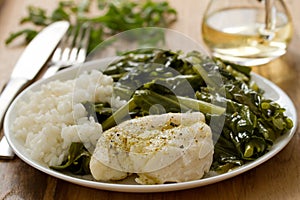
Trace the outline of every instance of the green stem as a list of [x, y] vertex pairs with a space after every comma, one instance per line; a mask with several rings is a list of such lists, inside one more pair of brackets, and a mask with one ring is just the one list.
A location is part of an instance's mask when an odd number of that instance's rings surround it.
[[103, 131], [108, 129], [116, 125], [116, 121], [121, 121], [127, 114], [128, 116], [129, 111], [134, 109], [135, 107], [136, 109], [136, 105], [133, 98], [131, 98], [125, 105], [120, 108], [115, 112], [108, 118], [102, 123], [102, 127]]
[[212, 88], [219, 88], [209, 77], [207, 71], [199, 64], [194, 64], [193, 67], [194, 71], [201, 76], [206, 83], [206, 84]]
[[180, 105], [183, 105], [190, 108], [194, 110], [199, 110], [200, 112], [214, 114], [220, 115], [224, 113], [226, 110], [227, 109], [216, 105], [195, 99], [185, 97], [177, 96], [175, 97], [180, 101]]

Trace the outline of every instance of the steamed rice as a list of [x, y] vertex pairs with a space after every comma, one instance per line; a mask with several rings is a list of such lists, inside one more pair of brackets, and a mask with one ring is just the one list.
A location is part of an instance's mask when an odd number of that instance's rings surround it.
[[42, 162], [48, 165], [60, 165], [67, 156], [69, 148], [72, 142], [83, 142], [86, 148], [91, 152], [94, 150], [98, 139], [102, 132], [102, 128], [100, 124], [94, 121], [92, 117], [88, 119], [87, 113], [84, 107], [81, 103], [86, 101], [97, 102], [107, 102], [116, 108], [121, 106], [124, 102], [118, 99], [113, 97], [113, 79], [105, 75], [98, 71], [94, 70], [90, 73], [84, 73], [72, 80], [62, 81], [56, 80], [43, 85], [39, 91], [28, 91], [28, 99], [19, 102], [17, 106], [18, 114], [12, 126], [12, 130], [16, 137], [21, 141], [30, 157], [35, 160]]

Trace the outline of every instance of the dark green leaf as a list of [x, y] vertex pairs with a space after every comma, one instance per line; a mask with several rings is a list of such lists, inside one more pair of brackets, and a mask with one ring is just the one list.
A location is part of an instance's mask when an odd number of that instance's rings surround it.
[[82, 143], [72, 143], [69, 149], [69, 154], [67, 160], [59, 166], [50, 166], [51, 169], [62, 171], [65, 170], [71, 171], [72, 173], [81, 175], [88, 174], [90, 173], [89, 164], [91, 154], [87, 151]]
[[29, 29], [26, 29], [19, 31], [11, 34], [6, 40], [6, 42], [5, 40], [6, 45], [10, 44], [11, 42], [17, 38], [22, 36], [25, 37], [26, 42], [28, 42], [32, 40], [38, 33], [37, 31]]
[[59, 7], [53, 11], [51, 16], [51, 20], [53, 21], [57, 21], [64, 20], [68, 21], [70, 20], [69, 15], [62, 7]]
[[40, 25], [44, 26], [48, 25], [48, 22], [45, 9], [40, 8], [32, 6], [29, 6], [28, 9], [28, 16], [21, 19], [20, 23], [22, 24], [26, 22], [30, 22], [36, 25]]

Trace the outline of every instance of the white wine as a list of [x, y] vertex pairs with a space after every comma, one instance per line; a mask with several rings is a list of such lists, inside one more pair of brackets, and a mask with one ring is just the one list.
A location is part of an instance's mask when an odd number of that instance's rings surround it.
[[263, 11], [252, 8], [231, 8], [229, 9], [220, 10], [205, 17], [202, 26], [202, 33], [204, 41], [213, 52], [213, 55], [222, 59], [227, 60], [246, 65], [257, 65], [266, 63], [273, 59], [286, 53], [286, 49], [292, 35], [292, 25], [288, 17], [283, 13], [277, 12], [275, 18], [276, 26], [271, 30], [266, 30], [264, 18], [262, 15]]

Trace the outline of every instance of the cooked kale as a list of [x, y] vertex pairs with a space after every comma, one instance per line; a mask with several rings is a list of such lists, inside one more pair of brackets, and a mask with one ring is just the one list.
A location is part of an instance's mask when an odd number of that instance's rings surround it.
[[[266, 153], [278, 137], [292, 128], [293, 122], [284, 113], [285, 109], [272, 100], [264, 98], [262, 90], [251, 80], [250, 69], [231, 65], [206, 57], [195, 51], [186, 54], [164, 50], [152, 49], [134, 51], [125, 53], [119, 60], [111, 64], [104, 73], [113, 77], [115, 81], [115, 95], [128, 100], [127, 104], [115, 112], [102, 123], [104, 130], [116, 125], [115, 119], [120, 120], [130, 113], [131, 117], [149, 115], [151, 107], [153, 115], [165, 112], [183, 112], [199, 110], [205, 114], [207, 122], [212, 128], [215, 145], [215, 150], [212, 170], [224, 172], [233, 167], [242, 165], [249, 161], [254, 160]], [[154, 107], [159, 103], [160, 107]]]

